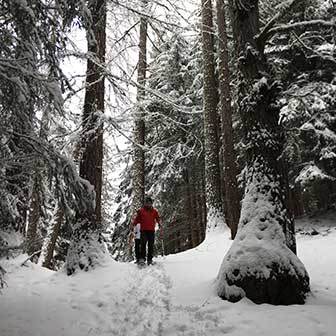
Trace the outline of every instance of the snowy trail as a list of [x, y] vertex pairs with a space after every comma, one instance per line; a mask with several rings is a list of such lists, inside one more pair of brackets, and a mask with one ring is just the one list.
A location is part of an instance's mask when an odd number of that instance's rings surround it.
[[298, 236], [298, 251], [310, 274], [312, 292], [305, 305], [282, 306], [256, 305], [246, 299], [234, 304], [219, 299], [214, 293], [213, 282], [224, 255], [231, 243], [226, 232], [215, 232], [207, 237], [203, 244], [192, 250], [159, 259], [156, 265], [139, 269], [134, 263], [118, 263], [110, 259], [106, 260], [101, 266], [90, 272], [81, 272], [69, 277], [63, 272], [52, 272], [29, 262], [27, 267], [20, 266], [24, 256], [2, 263], [8, 271], [7, 278], [8, 286], [0, 296], [0, 336], [194, 336], [217, 336], [221, 335], [240, 336], [293, 336], [335, 336], [336, 324], [336, 256], [333, 251], [336, 244], [336, 229], [327, 236]]
[[40, 268], [36, 265], [29, 263], [29, 268], [18, 266], [22, 260], [17, 260], [15, 265], [7, 265], [9, 287], [4, 290], [0, 297], [0, 336], [42, 336], [47, 335], [54, 336], [111, 335], [120, 336], [163, 335], [163, 323], [168, 318], [170, 307], [170, 298], [169, 291], [171, 283], [162, 264], [158, 263], [156, 265], [140, 269], [134, 264], [120, 264], [112, 261], [92, 272], [84, 273], [69, 277], [62, 273], [56, 273]]
[[134, 266], [136, 268], [130, 289], [127, 290], [124, 296], [122, 304], [118, 305], [122, 308], [113, 319], [115, 325], [122, 326], [115, 335], [143, 336], [158, 335], [162, 335], [163, 323], [167, 317], [170, 309], [169, 290], [171, 286], [170, 281], [161, 264], [156, 264], [155, 266], [151, 266], [144, 269], [138, 269]]

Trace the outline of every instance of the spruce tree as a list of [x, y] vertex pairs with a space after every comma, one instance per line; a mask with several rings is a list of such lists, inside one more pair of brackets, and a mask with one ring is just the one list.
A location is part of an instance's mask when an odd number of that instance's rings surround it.
[[217, 292], [220, 297], [232, 301], [237, 301], [245, 296], [257, 303], [286, 304], [304, 303], [305, 297], [309, 289], [309, 278], [304, 266], [292, 250], [296, 245], [292, 243], [293, 233], [286, 233], [291, 227], [292, 220], [287, 207], [286, 196], [286, 172], [281, 158], [284, 140], [284, 133], [282, 128], [279, 124], [279, 106], [277, 102], [277, 96], [279, 92], [279, 83], [272, 78], [263, 50], [257, 42], [256, 37], [259, 32], [259, 1], [254, 0], [238, 1], [231, 0], [230, 4], [232, 15], [233, 33], [239, 57], [239, 72], [240, 76], [239, 99], [239, 108], [245, 132], [246, 163], [245, 182], [245, 193], [242, 203], [242, 211], [236, 238], [224, 259], [217, 278]]
[[195, 68], [196, 62], [194, 53], [181, 31], [173, 35], [169, 34], [161, 36], [162, 42], [153, 54], [154, 60], [149, 66], [149, 76], [148, 81], [149, 89], [146, 122], [148, 126], [148, 143], [151, 149], [147, 157], [146, 171], [148, 172], [148, 186], [153, 192], [160, 205], [161, 214], [166, 224], [164, 240], [166, 253], [177, 252], [196, 246], [203, 240], [205, 231], [205, 220], [201, 213], [203, 207], [196, 204], [199, 195], [204, 193], [203, 183], [196, 183], [204, 179], [203, 169], [202, 134], [197, 134], [198, 129], [202, 128], [201, 104], [200, 83], [196, 79], [199, 69]]

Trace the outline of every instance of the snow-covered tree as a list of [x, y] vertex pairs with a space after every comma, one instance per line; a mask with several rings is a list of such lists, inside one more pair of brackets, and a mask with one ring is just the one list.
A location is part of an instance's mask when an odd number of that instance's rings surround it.
[[336, 64], [333, 51], [334, 47], [334, 35], [331, 21], [335, 14], [335, 9], [329, 1], [305, 1], [305, 5], [295, 17], [296, 28], [280, 32], [274, 36], [266, 49], [277, 74], [283, 83], [281, 121], [287, 132], [287, 138], [286, 153], [289, 158], [290, 181], [292, 189], [292, 197], [291, 201], [294, 213], [301, 216], [304, 212], [312, 214], [317, 211], [325, 210], [335, 207], [336, 176], [335, 107], [335, 79], [334, 72]]
[[76, 217], [66, 263], [67, 273], [71, 274], [79, 268], [87, 270], [97, 264], [105, 251], [102, 239], [101, 199], [102, 185], [103, 149], [103, 134], [102, 115], [104, 112], [105, 92], [104, 77], [104, 68], [106, 44], [106, 0], [91, 0], [88, 4], [88, 8], [91, 16], [86, 28], [87, 32], [88, 53], [84, 107], [83, 111], [82, 122], [83, 131], [81, 145], [81, 155], [79, 167], [79, 173], [81, 178], [87, 180], [87, 192], [91, 201], [83, 212], [81, 208], [76, 213]]
[[282, 157], [284, 138], [283, 128], [279, 124], [279, 116], [280, 110], [277, 98], [280, 89], [279, 84], [272, 76], [265, 57], [262, 42], [266, 30], [261, 31], [261, 40], [256, 38], [260, 32], [258, 1], [254, 0], [236, 1], [232, 0], [230, 4], [232, 15], [233, 32], [238, 55], [240, 82], [238, 102], [245, 133], [244, 141], [246, 162], [245, 181], [245, 192], [242, 204], [242, 211], [236, 238], [223, 260], [217, 279], [217, 292], [220, 297], [234, 302], [245, 296], [257, 303], [287, 304], [304, 303], [305, 297], [309, 289], [309, 278], [304, 266], [295, 254], [295, 240], [291, 216], [288, 209], [286, 172]]
[[224, 7], [224, 1], [220, 0], [217, 0], [216, 4], [218, 39], [218, 54], [219, 88], [219, 107], [221, 118], [221, 131], [223, 155], [223, 165], [224, 191], [222, 192], [224, 199], [224, 210], [226, 222], [231, 230], [231, 236], [233, 240], [236, 234], [240, 215], [240, 197], [237, 180], [237, 170], [236, 155], [234, 147], [234, 143], [232, 121], [232, 113], [231, 98], [229, 60], [226, 20], [226, 11]]
[[218, 129], [218, 113], [217, 109], [218, 103], [218, 89], [215, 76], [214, 37], [213, 39], [214, 30], [213, 25], [212, 4], [211, 0], [201, 0], [202, 8], [201, 7], [202, 18], [202, 34], [203, 68], [203, 100], [204, 140], [205, 162], [206, 196], [207, 201], [208, 221], [211, 222], [216, 220], [220, 223], [224, 223], [224, 215], [222, 207], [221, 187], [220, 178], [219, 151], [220, 147]]
[[[120, 176], [121, 182], [119, 186], [119, 191], [114, 201], [118, 204], [117, 208], [114, 213], [112, 219], [114, 226], [112, 234], [109, 240], [108, 245], [109, 251], [114, 259], [122, 261], [128, 261], [134, 259], [130, 252], [130, 248], [128, 238], [130, 230], [130, 226], [132, 215], [132, 181], [131, 170], [128, 163], [126, 163], [125, 168]], [[130, 155], [129, 153], [125, 154], [126, 157]]]
[[[204, 193], [204, 184], [202, 140], [202, 133], [198, 132], [202, 128], [201, 97], [202, 82], [199, 77], [201, 60], [198, 56], [195, 41], [187, 41], [182, 32], [177, 33], [161, 36], [162, 42], [154, 53], [154, 59], [149, 68], [149, 76], [148, 80], [149, 88], [147, 115], [148, 135], [147, 142], [150, 149], [147, 156], [148, 188], [156, 197], [160, 206], [161, 214], [165, 224], [164, 237], [167, 253], [179, 251], [198, 245], [204, 236], [205, 225], [204, 217], [196, 211], [203, 211], [203, 206], [199, 208], [196, 204], [197, 195]], [[201, 183], [197, 183], [200, 179]]]
[[[65, 43], [69, 26], [75, 17], [79, 15], [79, 10], [86, 10], [75, 1], [56, 1], [48, 2], [37, 0], [33, 0], [29, 2], [2, 1], [0, 5], [0, 19], [1, 23], [0, 34], [0, 53], [1, 57], [0, 66], [0, 115], [1, 119], [0, 164], [0, 228], [8, 231], [15, 230], [24, 233], [26, 223], [29, 200], [33, 192], [32, 202], [31, 223], [37, 223], [39, 213], [41, 209], [41, 194], [39, 190], [46, 187], [37, 171], [44, 176], [51, 175], [58, 193], [59, 200], [68, 218], [71, 214], [70, 209], [86, 205], [86, 196], [83, 192], [83, 183], [78, 178], [75, 167], [58, 147], [56, 142], [41, 133], [45, 119], [40, 117], [47, 112], [46, 122], [54, 122], [63, 116], [63, 91], [70, 87], [69, 82], [63, 73], [59, 65], [64, 56]], [[33, 229], [30, 241], [33, 243], [36, 230]]]
[[145, 15], [147, 8], [148, 0], [141, 0], [142, 12], [145, 14], [140, 16], [139, 41], [139, 46], [138, 55], [139, 55], [137, 67], [137, 106], [135, 111], [134, 124], [134, 156], [132, 184], [133, 190], [133, 211], [132, 209], [134, 215], [137, 210], [143, 206], [145, 191], [145, 154], [144, 150], [145, 138], [145, 125], [143, 103], [145, 96], [146, 75], [147, 65], [147, 34], [148, 20]]

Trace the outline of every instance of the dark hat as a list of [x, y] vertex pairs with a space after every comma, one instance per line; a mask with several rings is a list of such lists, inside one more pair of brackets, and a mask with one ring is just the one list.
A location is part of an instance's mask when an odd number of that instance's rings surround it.
[[146, 204], [153, 204], [153, 200], [150, 196], [146, 196], [144, 202]]

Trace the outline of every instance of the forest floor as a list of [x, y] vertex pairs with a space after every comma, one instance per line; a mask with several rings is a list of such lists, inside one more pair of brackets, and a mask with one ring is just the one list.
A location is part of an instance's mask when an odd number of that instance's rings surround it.
[[[196, 248], [179, 254], [158, 258], [155, 265], [139, 269], [134, 263], [119, 263], [112, 260], [106, 260], [103, 265], [90, 272], [83, 272], [69, 277], [63, 272], [53, 272], [28, 262], [26, 267], [20, 266], [26, 256], [21, 255], [15, 259], [1, 262], [7, 271], [6, 280], [8, 285], [0, 295], [0, 336], [7, 336], [103, 336], [108, 335], [133, 336], [137, 335], [188, 336], [214, 335], [251, 336], [336, 336], [336, 219], [330, 216], [322, 220], [305, 219], [298, 222], [299, 232], [297, 236], [298, 254], [308, 270], [311, 281], [311, 292], [305, 305], [281, 306], [274, 306], [266, 304], [257, 305], [246, 299], [234, 304], [220, 299], [215, 295], [213, 283], [224, 255], [230, 246], [229, 231], [217, 229], [209, 233], [205, 241]], [[311, 235], [314, 230], [320, 234]]]

